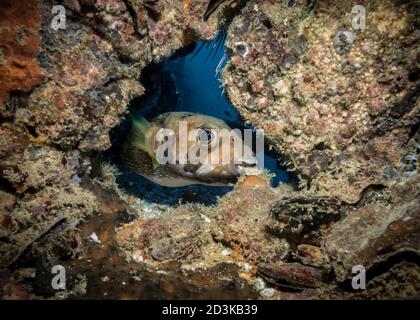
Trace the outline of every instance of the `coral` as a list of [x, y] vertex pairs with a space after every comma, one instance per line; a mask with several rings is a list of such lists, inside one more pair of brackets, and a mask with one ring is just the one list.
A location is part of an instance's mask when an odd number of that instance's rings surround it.
[[[295, 1], [291, 8], [285, 2], [256, 1], [244, 9], [243, 14], [236, 17], [229, 30], [227, 45], [234, 54], [223, 75], [224, 87], [232, 102], [246, 120], [264, 129], [266, 135], [283, 155], [289, 160], [315, 191], [326, 192], [346, 202], [353, 203], [358, 201], [363, 190], [373, 184], [390, 186], [401, 178], [402, 173], [400, 160], [406, 151], [405, 144], [418, 119], [418, 76], [419, 60], [418, 33], [409, 25], [418, 25], [418, 2], [412, 1], [399, 6], [394, 1], [365, 1], [368, 8], [366, 30], [352, 30], [352, 20], [351, 7], [329, 1], [312, 6], [304, 1]], [[244, 57], [238, 43], [246, 45], [248, 53]], [[385, 16], [388, 23], [383, 22]]]
[[298, 263], [285, 263], [277, 265], [272, 264], [268, 265], [260, 265], [258, 268], [258, 272], [266, 279], [270, 282], [274, 282], [277, 286], [293, 290], [309, 288], [313, 288], [321, 286], [322, 280], [322, 273], [320, 269], [302, 265]]
[[32, 247], [33, 251], [39, 249], [33, 244], [44, 239], [49, 233], [53, 233], [54, 229], [58, 227], [65, 229], [75, 229], [82, 219], [98, 210], [96, 198], [93, 194], [77, 185], [69, 185], [61, 188], [48, 187], [33, 195], [27, 195], [18, 203], [10, 213], [7, 223], [0, 229], [3, 236], [11, 240], [9, 243], [3, 243], [0, 247], [1, 256], [0, 265], [7, 266], [15, 262]]
[[366, 268], [371, 268], [380, 262], [386, 261], [392, 257], [411, 252], [418, 255], [420, 242], [420, 224], [419, 177], [415, 176], [390, 189], [393, 201], [390, 205], [369, 204], [355, 211], [332, 227], [325, 239], [325, 252], [329, 257], [338, 279], [343, 281], [350, 276], [352, 267], [356, 265], [362, 265]]

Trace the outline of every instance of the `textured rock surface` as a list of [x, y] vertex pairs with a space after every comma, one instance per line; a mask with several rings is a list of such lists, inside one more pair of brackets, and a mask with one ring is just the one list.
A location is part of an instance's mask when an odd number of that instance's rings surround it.
[[319, 287], [322, 281], [322, 273], [320, 269], [302, 265], [298, 263], [283, 263], [285, 264], [273, 265], [265, 265], [263, 264], [258, 267], [258, 271], [267, 281], [272, 282], [276, 285], [288, 289], [299, 289]]
[[69, 220], [68, 226], [73, 227], [85, 216], [94, 212], [96, 206], [94, 194], [80, 186], [81, 178], [92, 173], [91, 153], [110, 148], [109, 131], [120, 122], [131, 99], [142, 94], [144, 90], [138, 80], [141, 70], [153, 59], [158, 60], [168, 56], [175, 50], [198, 37], [208, 38], [215, 34], [215, 21], [212, 26], [204, 22], [202, 17], [207, 7], [206, 1], [193, 5], [186, 1], [146, 3], [134, 1], [63, 1], [66, 11], [66, 28], [55, 31], [51, 26], [53, 1], [29, 1], [24, 3], [13, 1], [2, 1], [0, 36], [2, 40], [0, 50], [0, 110], [3, 120], [0, 125], [0, 168], [3, 188], [10, 192], [19, 194], [18, 205], [6, 207], [10, 211], [2, 215], [2, 236], [10, 239], [1, 245], [2, 264], [7, 265], [19, 257], [22, 252], [41, 235], [55, 225], [57, 216], [50, 211], [64, 206], [59, 215]]
[[40, 51], [40, 38], [39, 31], [41, 22], [40, 15], [40, 10], [38, 1], [18, 2], [6, 0], [1, 2], [0, 7], [0, 77], [1, 81], [0, 98], [0, 114], [4, 117], [11, 117], [16, 108], [15, 104], [24, 94], [29, 92], [33, 87], [41, 83], [43, 76], [43, 71], [40, 67], [37, 58]]
[[332, 227], [325, 241], [326, 254], [331, 258], [336, 273], [343, 281], [354, 265], [362, 265], [368, 268], [395, 255], [399, 255], [410, 252], [415, 254], [420, 251], [420, 197], [419, 180], [413, 178], [389, 190], [392, 196], [392, 203], [387, 205], [370, 204], [354, 211], [344, 219]]

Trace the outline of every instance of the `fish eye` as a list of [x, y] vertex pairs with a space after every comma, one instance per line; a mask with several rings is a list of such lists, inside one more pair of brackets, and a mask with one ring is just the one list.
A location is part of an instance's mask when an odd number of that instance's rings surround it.
[[214, 139], [214, 135], [211, 129], [205, 128], [200, 128], [197, 137], [197, 141], [206, 146], [211, 144]]

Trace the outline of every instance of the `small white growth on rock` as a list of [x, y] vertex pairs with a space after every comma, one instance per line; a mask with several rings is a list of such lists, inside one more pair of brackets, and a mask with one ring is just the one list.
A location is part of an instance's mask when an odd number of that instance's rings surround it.
[[61, 300], [68, 299], [69, 293], [65, 291], [60, 291], [55, 293], [55, 298], [59, 300]]
[[132, 258], [136, 263], [140, 263], [144, 262], [144, 258], [143, 257], [140, 253], [141, 252], [136, 251], [132, 256]]
[[211, 223], [211, 219], [204, 215], [205, 214], [200, 213], [200, 217], [207, 223]]
[[81, 183], [81, 179], [77, 174], [73, 176], [72, 176], [69, 182], [72, 184], [77, 184], [77, 185]]
[[93, 232], [89, 237], [90, 240], [96, 243], [100, 244], [101, 242], [95, 232]]
[[256, 279], [252, 281], [252, 283], [256, 290], [259, 292], [265, 289], [266, 285], [264, 280], [261, 278], [260, 277], [256, 278]]
[[244, 262], [246, 263], [241, 263], [243, 262], [239, 263], [240, 268], [245, 272], [251, 272], [252, 268], [252, 266], [248, 263]]
[[286, 82], [282, 79], [280, 79], [274, 86], [274, 94], [277, 96], [286, 96], [289, 92], [289, 83]]
[[208, 174], [213, 171], [214, 167], [211, 165], [207, 164], [203, 164], [197, 169], [195, 173], [199, 176], [204, 176]]
[[159, 274], [166, 275], [169, 273], [167, 271], [163, 270], [157, 270], [156, 273]]
[[251, 175], [256, 176], [261, 174], [265, 171], [255, 167], [243, 167], [239, 166], [239, 170], [240, 174], [248, 176]]
[[229, 256], [231, 252], [230, 249], [226, 248], [224, 248], [221, 253], [223, 256]]

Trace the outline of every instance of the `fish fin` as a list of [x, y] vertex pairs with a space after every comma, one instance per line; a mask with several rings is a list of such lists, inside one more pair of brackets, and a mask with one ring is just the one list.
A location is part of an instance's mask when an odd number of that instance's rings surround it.
[[132, 121], [132, 125], [129, 138], [132, 145], [146, 152], [152, 159], [153, 163], [157, 162], [153, 153], [147, 140], [148, 136], [147, 135], [152, 125], [142, 116], [137, 114], [135, 115], [131, 115]]
[[152, 163], [153, 169], [156, 169], [159, 165], [159, 163], [156, 158], [151, 156]]

